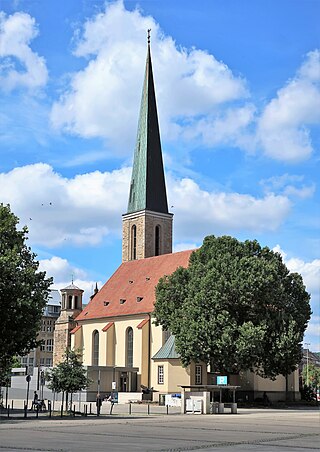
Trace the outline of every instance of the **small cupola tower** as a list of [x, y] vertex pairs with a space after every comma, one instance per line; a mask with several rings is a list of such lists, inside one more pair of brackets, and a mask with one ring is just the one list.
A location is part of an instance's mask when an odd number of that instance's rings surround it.
[[83, 290], [73, 284], [73, 279], [71, 284], [61, 290], [62, 299], [61, 304], [61, 310], [60, 315], [55, 324], [54, 339], [54, 349], [53, 364], [54, 366], [63, 360], [63, 356], [65, 352], [66, 348], [70, 347], [71, 343], [71, 335], [70, 333], [76, 325], [75, 319], [82, 310], [82, 302]]
[[127, 213], [123, 215], [122, 262], [171, 253], [172, 249], [172, 224], [173, 214], [168, 212], [166, 188], [163, 163], [159, 128], [150, 49], [150, 30], [148, 30], [148, 44], [145, 73], [139, 119], [132, 174]]

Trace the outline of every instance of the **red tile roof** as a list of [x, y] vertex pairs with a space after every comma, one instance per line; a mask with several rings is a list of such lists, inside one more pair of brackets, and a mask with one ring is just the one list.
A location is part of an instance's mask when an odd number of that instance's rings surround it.
[[71, 330], [70, 334], [74, 334], [75, 333], [80, 329], [83, 327], [81, 325], [77, 325], [76, 327]]
[[[172, 274], [177, 268], [181, 266], [187, 268], [192, 250], [185, 251], [137, 260], [122, 263], [116, 271], [77, 317], [77, 321], [102, 318], [149, 313], [152, 313], [155, 300], [155, 287], [162, 276]], [[122, 302], [120, 305], [120, 298]]]
[[149, 322], [149, 318], [145, 318], [145, 319], [141, 321], [137, 327], [138, 329], [142, 329], [145, 324]]
[[101, 330], [104, 332], [108, 331], [114, 324], [114, 322], [110, 322]]

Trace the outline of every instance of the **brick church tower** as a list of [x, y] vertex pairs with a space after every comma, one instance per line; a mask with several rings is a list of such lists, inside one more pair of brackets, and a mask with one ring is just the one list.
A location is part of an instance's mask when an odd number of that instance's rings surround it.
[[82, 302], [83, 290], [74, 285], [72, 280], [72, 283], [61, 290], [62, 298], [61, 310], [60, 315], [55, 324], [54, 339], [53, 367], [62, 361], [66, 348], [69, 348], [71, 344], [71, 331], [76, 326], [75, 319], [82, 310]]
[[148, 35], [148, 44], [145, 74], [140, 111], [132, 174], [127, 213], [123, 215], [122, 262], [165, 254], [172, 253], [172, 224], [173, 214], [168, 212], [168, 208], [160, 137], [152, 67], [150, 47], [150, 38]]

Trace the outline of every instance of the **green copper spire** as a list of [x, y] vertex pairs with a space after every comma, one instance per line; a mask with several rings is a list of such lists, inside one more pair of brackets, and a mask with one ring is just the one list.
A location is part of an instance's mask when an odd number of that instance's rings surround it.
[[144, 210], [149, 210], [161, 213], [168, 213], [166, 190], [159, 129], [154, 85], [150, 49], [150, 36], [148, 31], [148, 45], [145, 74], [138, 126], [138, 130], [135, 151], [127, 214], [128, 213]]

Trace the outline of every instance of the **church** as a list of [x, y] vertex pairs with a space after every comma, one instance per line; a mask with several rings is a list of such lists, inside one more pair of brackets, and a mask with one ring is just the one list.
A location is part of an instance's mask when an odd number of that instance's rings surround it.
[[[109, 393], [114, 389], [124, 394], [141, 393], [141, 387], [154, 388], [153, 399], [157, 400], [161, 394], [181, 392], [180, 385], [197, 385], [216, 384], [216, 375], [210, 374], [205, 363], [192, 363], [188, 368], [183, 368], [175, 347], [174, 336], [153, 323], [153, 308], [155, 300], [155, 287], [162, 276], [171, 274], [180, 266], [187, 267], [192, 250], [172, 253], [172, 239], [173, 215], [168, 209], [164, 168], [163, 163], [149, 38], [147, 56], [131, 182], [128, 188], [128, 208], [122, 219], [122, 263], [100, 290], [95, 290], [88, 305], [82, 309], [82, 290], [72, 284], [62, 290], [62, 301], [61, 314], [56, 324], [54, 351], [54, 365], [61, 361], [65, 348], [69, 346], [82, 351], [83, 364], [93, 382], [87, 393], [88, 400], [93, 400], [97, 391], [103, 394]], [[285, 380], [281, 375], [274, 381], [263, 379], [249, 372], [229, 377], [229, 383], [241, 386], [241, 392], [247, 398], [261, 397], [264, 391], [268, 391], [268, 395], [276, 400], [283, 399]], [[298, 373], [294, 372], [289, 378], [289, 387], [293, 398], [299, 394]]]

